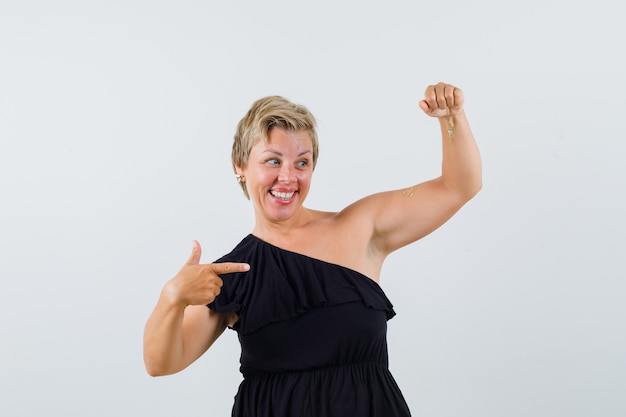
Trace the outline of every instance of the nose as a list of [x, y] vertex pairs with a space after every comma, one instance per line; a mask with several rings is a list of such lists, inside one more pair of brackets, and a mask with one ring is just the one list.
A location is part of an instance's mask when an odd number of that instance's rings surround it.
[[278, 176], [278, 181], [282, 183], [290, 183], [295, 181], [296, 177], [294, 168], [288, 164], [281, 165], [281, 169]]

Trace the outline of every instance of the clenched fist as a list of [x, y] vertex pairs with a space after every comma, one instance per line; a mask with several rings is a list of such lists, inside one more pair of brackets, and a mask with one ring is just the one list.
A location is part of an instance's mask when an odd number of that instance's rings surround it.
[[455, 116], [463, 111], [464, 96], [462, 90], [454, 86], [440, 82], [438, 84], [428, 86], [424, 95], [424, 99], [419, 102], [419, 106], [427, 115], [438, 118], [451, 116]]

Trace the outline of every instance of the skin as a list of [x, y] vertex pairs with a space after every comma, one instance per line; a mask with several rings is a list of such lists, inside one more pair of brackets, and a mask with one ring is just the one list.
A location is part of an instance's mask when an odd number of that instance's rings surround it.
[[[247, 166], [237, 167], [237, 173], [244, 177], [254, 210], [256, 223], [252, 233], [261, 239], [278, 247], [353, 269], [378, 282], [384, 260], [390, 253], [427, 235], [442, 225], [480, 190], [482, 172], [479, 152], [463, 109], [464, 97], [461, 90], [448, 84], [440, 83], [428, 87], [418, 106], [428, 115], [438, 119], [441, 127], [443, 150], [442, 172], [440, 177], [406, 188], [370, 195], [337, 212], [326, 212], [309, 209], [303, 205], [310, 188], [313, 171], [311, 138], [305, 130], [289, 131], [278, 128], [271, 130], [267, 141], [260, 141], [252, 149]], [[249, 270], [249, 265], [241, 263], [200, 264], [201, 250], [199, 243], [194, 241], [192, 253], [177, 275], [165, 284], [158, 302], [146, 325], [144, 335], [144, 359], [148, 374], [155, 376], [179, 372], [200, 357], [224, 331], [226, 327], [235, 323], [238, 316], [215, 313], [206, 307], [219, 294], [222, 283], [219, 273]]]

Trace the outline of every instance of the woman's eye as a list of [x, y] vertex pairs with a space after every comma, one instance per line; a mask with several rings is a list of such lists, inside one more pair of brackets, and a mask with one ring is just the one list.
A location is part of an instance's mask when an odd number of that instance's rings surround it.
[[280, 163], [278, 159], [276, 158], [271, 158], [266, 160], [266, 163], [273, 165], [278, 165]]
[[298, 162], [298, 166], [303, 168], [304, 167], [308, 166], [309, 162], [307, 160], [303, 160]]

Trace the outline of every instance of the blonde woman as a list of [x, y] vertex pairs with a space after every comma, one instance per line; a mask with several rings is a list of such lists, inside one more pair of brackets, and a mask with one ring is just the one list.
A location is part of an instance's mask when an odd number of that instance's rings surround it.
[[464, 97], [461, 90], [449, 84], [440, 83], [428, 87], [419, 106], [427, 115], [437, 118], [441, 127], [443, 150], [442, 173], [438, 178], [401, 189], [370, 195], [337, 212], [317, 211], [304, 206], [318, 156], [318, 141], [314, 116], [305, 108], [276, 95], [258, 100], [239, 123], [234, 138], [232, 160], [237, 181], [254, 208], [255, 227], [231, 252], [211, 264], [200, 264], [201, 246], [195, 241], [191, 255], [178, 274], [165, 284], [158, 302], [145, 327], [144, 342], [145, 365], [150, 375], [166, 375], [181, 371], [200, 357], [227, 328], [237, 330], [242, 349], [241, 368], [244, 378], [236, 397], [232, 415], [238, 417], [339, 417], [410, 416], [410, 411], [388, 368], [386, 325], [395, 313], [379, 282], [383, 262], [390, 253], [427, 235], [443, 224], [481, 189], [481, 163], [478, 149], [463, 110]]

